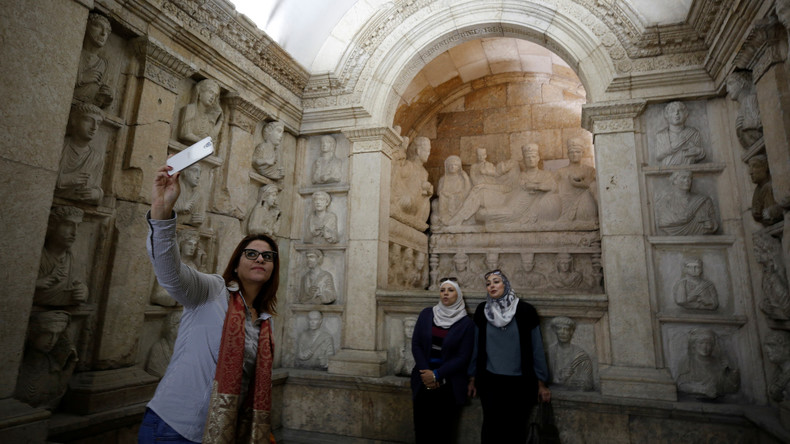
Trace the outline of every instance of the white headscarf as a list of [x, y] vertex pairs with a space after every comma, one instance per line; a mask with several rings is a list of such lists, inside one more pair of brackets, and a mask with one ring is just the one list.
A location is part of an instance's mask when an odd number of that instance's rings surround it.
[[433, 320], [434, 324], [442, 328], [450, 328], [454, 323], [467, 316], [463, 294], [457, 282], [449, 280], [440, 282], [440, 287], [449, 283], [456, 289], [458, 296], [454, 304], [447, 306], [443, 305], [440, 300], [433, 308], [434, 319]]
[[505, 286], [504, 293], [500, 298], [494, 298], [487, 294], [484, 312], [486, 319], [493, 325], [500, 328], [505, 326], [511, 322], [516, 312], [518, 299], [506, 276], [500, 272], [491, 273], [501, 277]]

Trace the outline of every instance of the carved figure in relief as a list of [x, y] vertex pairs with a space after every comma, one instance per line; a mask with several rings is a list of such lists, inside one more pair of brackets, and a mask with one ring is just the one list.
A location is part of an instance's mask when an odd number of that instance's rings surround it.
[[321, 328], [323, 321], [323, 316], [321, 312], [315, 310], [309, 312], [307, 316], [308, 324], [308, 328], [300, 334], [297, 343], [296, 368], [328, 369], [328, 359], [335, 354], [333, 340], [331, 336], [328, 332]]
[[114, 93], [110, 86], [106, 84], [105, 77], [108, 65], [107, 59], [100, 52], [106, 43], [111, 32], [111, 26], [108, 19], [96, 13], [89, 13], [86, 32], [83, 42], [78, 73], [74, 93], [74, 98], [80, 101], [91, 103], [104, 109], [111, 104], [114, 98]]
[[673, 285], [673, 297], [676, 303], [680, 306], [689, 309], [714, 310], [718, 308], [719, 304], [717, 292], [713, 283], [702, 276], [703, 263], [699, 258], [694, 258], [686, 261], [683, 268], [683, 276]]
[[341, 182], [341, 171], [342, 161], [335, 156], [336, 140], [332, 135], [323, 135], [320, 140], [320, 156], [313, 162], [312, 177], [312, 184], [324, 184]]
[[790, 333], [785, 331], [775, 330], [769, 333], [765, 338], [764, 347], [766, 358], [770, 362], [778, 367], [773, 376], [769, 384], [768, 391], [769, 396], [773, 401], [780, 402], [790, 400]]
[[472, 187], [472, 183], [468, 175], [462, 168], [462, 162], [460, 156], [451, 155], [446, 158], [444, 163], [445, 173], [439, 180], [437, 188], [439, 212], [439, 221], [444, 222], [449, 221], [452, 216], [456, 213], [463, 203]]
[[748, 163], [749, 167], [749, 174], [752, 181], [756, 186], [752, 199], [752, 215], [754, 220], [766, 226], [772, 225], [784, 219], [783, 210], [781, 206], [776, 203], [773, 195], [772, 182], [767, 158], [765, 154], [758, 154], [749, 159]]
[[[180, 256], [183, 263], [188, 266], [198, 271], [205, 272], [205, 268], [206, 253], [200, 246], [199, 242], [200, 240], [198, 232], [193, 230], [182, 230], [177, 233]], [[169, 307], [177, 306], [177, 302], [169, 294], [169, 293], [156, 282], [155, 289], [151, 296], [150, 300], [151, 304]]]
[[212, 79], [205, 79], [195, 84], [193, 101], [182, 108], [180, 117], [179, 134], [179, 140], [188, 145], [198, 142], [206, 137], [211, 136], [216, 146], [222, 123], [223, 113], [219, 102], [220, 92], [220, 85]]
[[177, 212], [179, 222], [188, 225], [195, 226], [199, 226], [205, 221], [205, 203], [200, 188], [200, 180], [202, 172], [201, 164], [197, 163], [182, 171], [179, 175], [179, 182], [181, 189], [181, 197], [175, 204], [174, 210]]
[[399, 280], [402, 273], [402, 269], [401, 252], [402, 248], [400, 245], [390, 242], [388, 252], [389, 265], [388, 270], [388, 285], [392, 288], [399, 286]]
[[305, 251], [305, 262], [308, 269], [303, 276], [301, 280], [301, 288], [299, 302], [305, 304], [331, 304], [335, 301], [337, 296], [334, 281], [332, 274], [321, 268], [324, 256], [323, 251], [316, 249]]
[[87, 286], [77, 274], [71, 249], [76, 239], [78, 225], [82, 222], [84, 213], [76, 207], [64, 206], [55, 206], [51, 210], [41, 258], [34, 297], [34, 304], [45, 306], [63, 306], [74, 305], [87, 301], [89, 295]]
[[547, 286], [547, 278], [541, 273], [534, 270], [534, 253], [528, 252], [520, 254], [522, 267], [522, 272], [515, 275], [514, 283], [516, 287], [528, 289], [541, 288]]
[[331, 198], [328, 193], [321, 191], [317, 191], [312, 194], [313, 211], [309, 214], [307, 222], [308, 228], [308, 232], [304, 242], [309, 243], [328, 243], [333, 244], [338, 242], [338, 230], [337, 217], [335, 213], [331, 212], [328, 208], [331, 202]]
[[273, 180], [280, 180], [284, 175], [279, 148], [284, 134], [284, 123], [277, 121], [273, 121], [264, 125], [262, 132], [263, 137], [263, 141], [259, 144], [255, 148], [252, 160], [253, 169], [259, 174]]
[[498, 178], [501, 173], [501, 168], [498, 169], [495, 165], [487, 160], [487, 150], [484, 148], [476, 148], [477, 162], [470, 167], [470, 172], [469, 176], [473, 186], [483, 184], [489, 184], [496, 185], [498, 182]]
[[749, 148], [758, 140], [763, 136], [763, 130], [757, 98], [756, 91], [749, 71], [735, 71], [726, 78], [726, 88], [731, 100], [738, 102], [739, 106], [738, 113], [736, 119], [736, 131], [739, 141], [743, 148]]
[[782, 262], [781, 246], [778, 240], [766, 234], [757, 234], [753, 237], [755, 257], [762, 267], [762, 276], [761, 285], [763, 296], [759, 304], [762, 311], [770, 318], [776, 320], [790, 320], [790, 294], [784, 266]]
[[167, 315], [162, 326], [162, 335], [152, 346], [149, 352], [145, 369], [150, 374], [160, 378], [164, 375], [173, 353], [181, 317], [181, 311], [174, 311]]
[[470, 260], [468, 255], [460, 251], [453, 256], [453, 261], [454, 269], [453, 273], [455, 277], [457, 277], [459, 284], [462, 288], [475, 288], [476, 284], [480, 285], [480, 278], [479, 274], [470, 268]]
[[663, 165], [687, 165], [699, 162], [705, 158], [705, 152], [701, 145], [701, 139], [698, 129], [686, 125], [686, 120], [688, 116], [688, 111], [685, 103], [676, 101], [668, 104], [664, 109], [664, 116], [669, 126], [656, 134], [656, 159]]
[[555, 259], [556, 271], [551, 272], [548, 276], [549, 283], [555, 288], [580, 288], [584, 283], [584, 278], [581, 272], [575, 271], [573, 268], [573, 258], [571, 254], [567, 253], [558, 253]]
[[692, 180], [692, 173], [688, 171], [676, 171], [671, 174], [669, 179], [671, 186], [668, 191], [657, 197], [655, 207], [656, 219], [659, 230], [668, 235], [678, 236], [713, 234], [718, 230], [718, 221], [712, 201], [709, 197], [691, 192]]
[[32, 406], [52, 410], [56, 408], [65, 392], [78, 360], [76, 349], [65, 333], [67, 327], [70, 321], [70, 314], [65, 311], [55, 310], [34, 313], [30, 319], [24, 355], [19, 371], [14, 397], [19, 400]]
[[567, 141], [567, 154], [570, 164], [558, 170], [559, 191], [562, 204], [562, 212], [559, 220], [573, 221], [578, 220], [597, 220], [597, 199], [595, 193], [596, 172], [595, 168], [581, 163], [584, 154], [585, 144], [581, 139], [572, 138]]
[[592, 359], [580, 346], [570, 343], [576, 328], [576, 322], [570, 318], [561, 316], [551, 319], [551, 327], [557, 337], [557, 341], [548, 347], [548, 362], [553, 383], [560, 384], [574, 390], [587, 391], [594, 390]]
[[259, 191], [259, 195], [255, 205], [251, 208], [247, 218], [247, 234], [265, 234], [273, 237], [280, 229], [281, 220], [280, 218], [281, 212], [279, 206], [279, 188], [273, 184], [267, 184], [260, 187]]
[[103, 113], [97, 106], [85, 103], [78, 103], [72, 107], [68, 125], [68, 135], [65, 139], [56, 186], [56, 195], [69, 199], [98, 204], [104, 195], [101, 185], [104, 163], [104, 151], [91, 146], [91, 142], [96, 134], [103, 119]]
[[690, 394], [701, 399], [715, 399], [725, 394], [737, 392], [740, 386], [740, 374], [738, 368], [729, 362], [728, 358], [720, 349], [717, 343], [717, 336], [712, 330], [705, 328], [695, 328], [690, 331], [688, 339], [688, 349], [687, 356], [680, 362], [677, 379], [678, 391]]
[[398, 168], [396, 180], [393, 184], [392, 190], [395, 206], [392, 216], [400, 221], [421, 231], [427, 228], [427, 221], [430, 214], [430, 198], [433, 193], [433, 186], [428, 180], [428, 173], [424, 166], [429, 157], [431, 148], [429, 138], [420, 136], [414, 139], [409, 146], [406, 153], [407, 157]]
[[790, 0], [776, 0], [775, 5], [775, 12], [779, 21], [785, 28], [788, 32], [788, 59], [790, 59]]
[[501, 268], [499, 260], [499, 254], [494, 252], [489, 252], [485, 254], [485, 263], [486, 269], [493, 270]]
[[401, 255], [402, 266], [400, 268], [400, 274], [398, 280], [399, 286], [404, 287], [408, 287], [410, 279], [415, 273], [414, 250], [409, 247], [405, 247], [402, 252]]
[[423, 289], [427, 286], [427, 273], [428, 271], [426, 265], [426, 253], [419, 251], [415, 254], [414, 274], [412, 272], [409, 282], [410, 286], [414, 288]]
[[416, 317], [410, 316], [403, 319], [404, 338], [402, 344], [399, 349], [399, 359], [395, 369], [395, 374], [401, 376], [410, 376], [415, 365], [415, 360], [412, 351], [411, 344], [415, 326], [417, 321]]

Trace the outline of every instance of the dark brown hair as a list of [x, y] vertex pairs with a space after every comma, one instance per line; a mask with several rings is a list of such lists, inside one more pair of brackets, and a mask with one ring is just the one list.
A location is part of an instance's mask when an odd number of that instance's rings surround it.
[[278, 253], [275, 257], [273, 262], [274, 266], [269, 280], [264, 284], [253, 302], [253, 307], [260, 313], [266, 312], [272, 315], [276, 315], [277, 292], [279, 284], [279, 252], [277, 244], [272, 238], [264, 234], [249, 235], [242, 239], [235, 249], [222, 276], [227, 286], [232, 282], [240, 283], [236, 270], [239, 264], [244, 249], [246, 249], [250, 243], [256, 240], [261, 240], [268, 243], [273, 251]]

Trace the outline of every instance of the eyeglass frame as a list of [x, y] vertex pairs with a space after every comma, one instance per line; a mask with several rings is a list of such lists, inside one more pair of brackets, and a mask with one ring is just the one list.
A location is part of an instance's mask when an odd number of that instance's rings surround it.
[[442, 283], [447, 281], [456, 282], [456, 283], [458, 282], [458, 278], [456, 277], [443, 277], [439, 279], [439, 282]]
[[486, 273], [484, 276], [485, 279], [488, 279], [490, 276], [495, 274], [496, 275], [502, 276], [503, 275], [501, 270], [500, 269], [496, 269]]
[[[264, 262], [269, 262], [273, 263], [279, 254], [275, 251], [259, 251], [251, 248], [247, 248], [242, 250], [242, 255], [247, 259], [251, 261], [256, 261], [260, 255]], [[250, 257], [249, 252], [253, 252], [255, 253], [254, 257]], [[267, 259], [266, 255], [271, 255], [270, 259]]]

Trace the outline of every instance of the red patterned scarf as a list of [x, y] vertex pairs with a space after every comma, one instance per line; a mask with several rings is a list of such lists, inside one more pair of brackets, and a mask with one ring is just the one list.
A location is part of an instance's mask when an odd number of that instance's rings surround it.
[[221, 444], [274, 442], [270, 424], [273, 351], [271, 324], [268, 319], [261, 322], [254, 380], [251, 384], [244, 405], [240, 410], [239, 405], [242, 382], [242, 371], [244, 356], [245, 322], [245, 308], [243, 299], [239, 292], [232, 292], [230, 297], [222, 335], [216, 372], [213, 384], [207, 420], [202, 443], [211, 444]]

